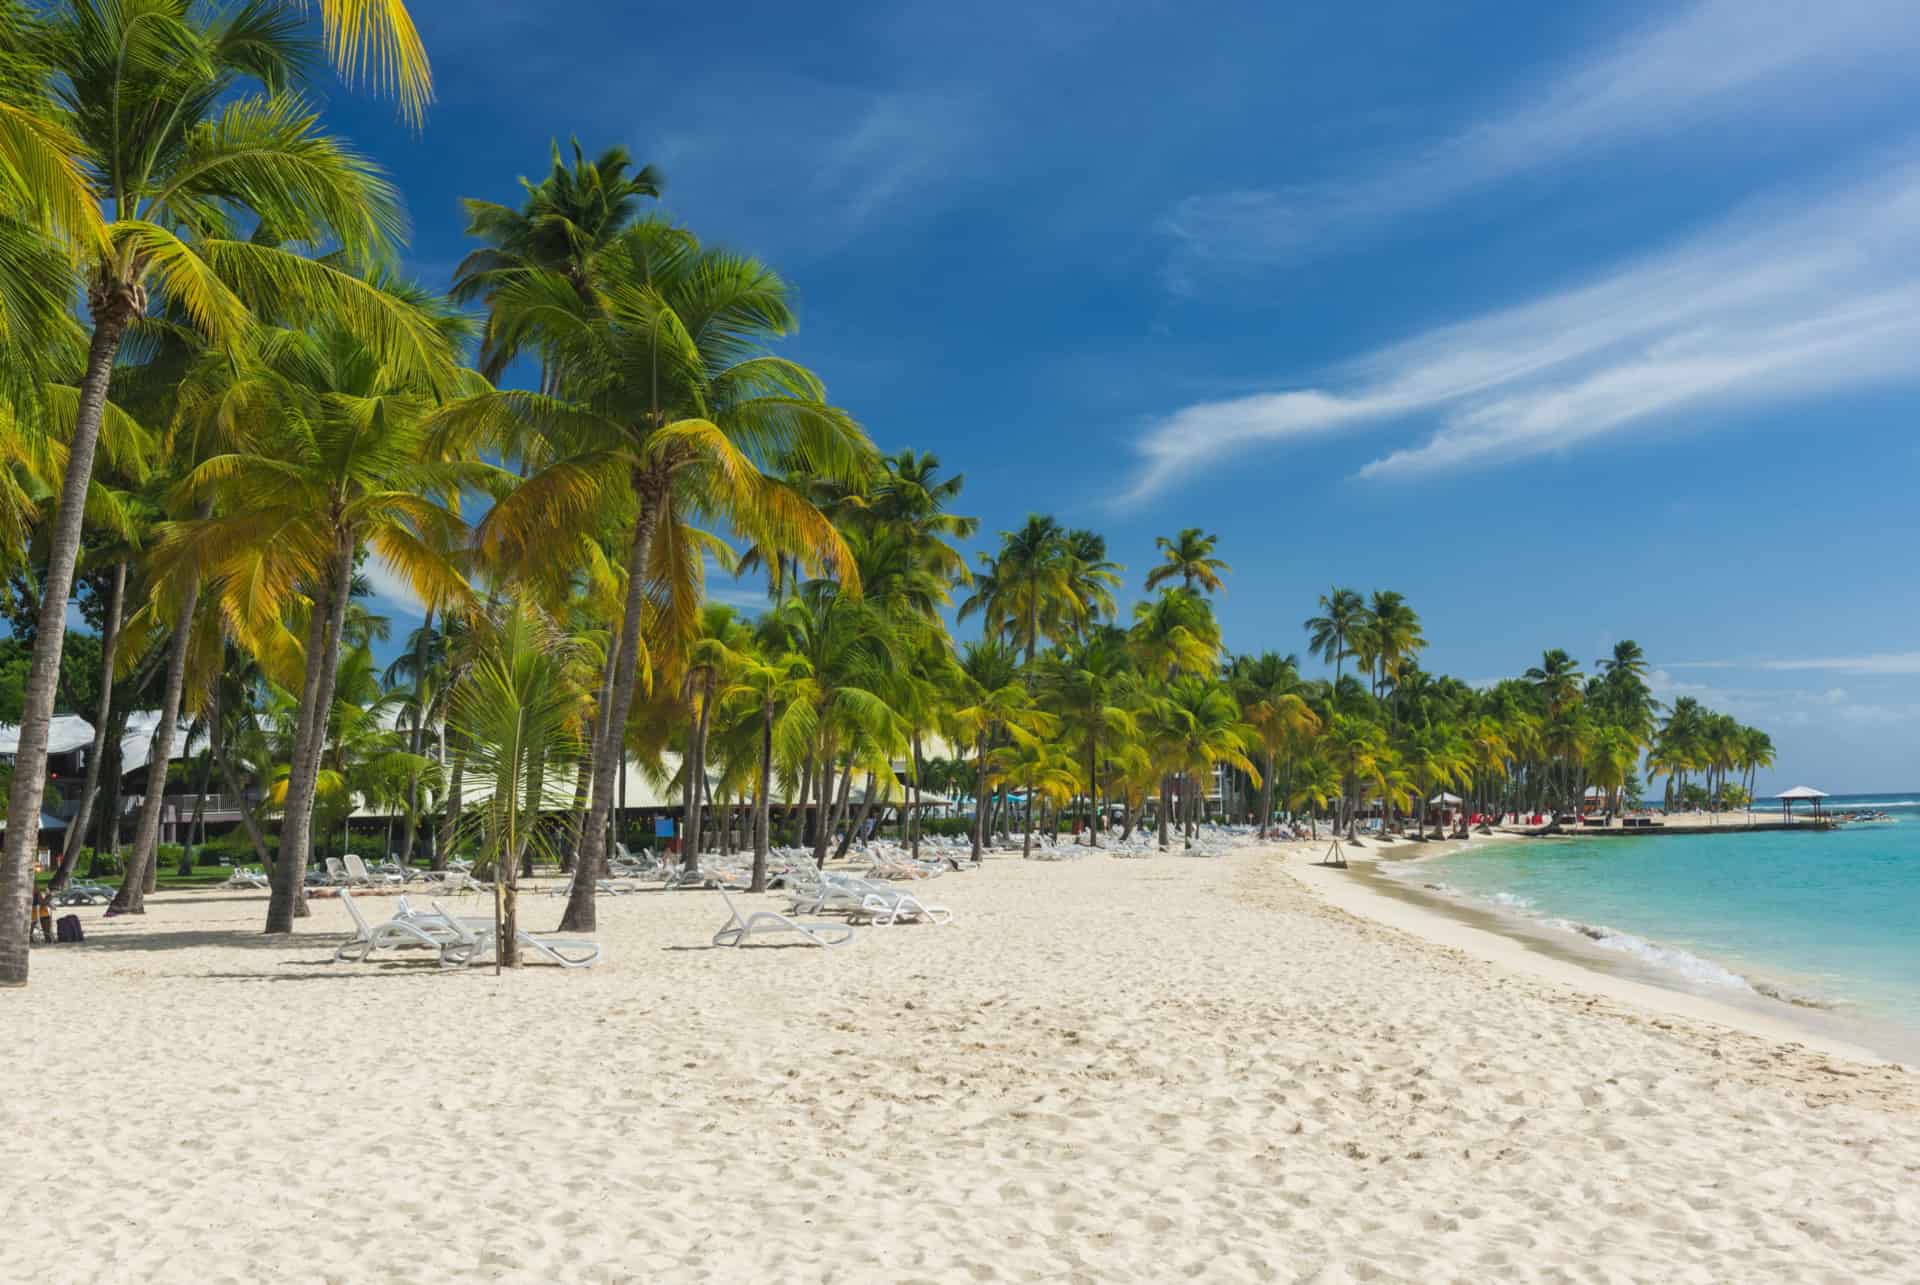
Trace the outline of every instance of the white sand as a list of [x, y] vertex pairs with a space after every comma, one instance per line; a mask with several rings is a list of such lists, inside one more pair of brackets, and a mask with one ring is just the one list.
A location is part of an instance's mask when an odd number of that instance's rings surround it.
[[[1913, 1076], [1606, 998], [1349, 915], [1288, 873], [1304, 864], [1296, 849], [1284, 872], [1276, 855], [1032, 864], [1009, 858], [926, 886], [961, 915], [951, 927], [875, 929], [847, 949], [702, 949], [724, 914], [715, 893], [648, 894], [601, 903], [609, 963], [591, 972], [441, 973], [427, 963], [327, 965], [345, 914], [324, 901], [293, 941], [258, 938], [259, 896], [158, 896], [143, 923], [88, 921], [89, 946], [41, 949], [30, 990], [0, 993], [5, 1274], [51, 1280], [959, 1280], [1896, 1281], [1920, 1278], [1920, 1092]], [[536, 923], [557, 919], [559, 901], [531, 898]]]

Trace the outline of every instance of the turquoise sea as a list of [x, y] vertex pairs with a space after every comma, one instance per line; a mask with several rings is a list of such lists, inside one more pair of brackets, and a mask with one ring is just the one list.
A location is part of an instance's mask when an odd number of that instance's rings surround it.
[[1856, 823], [1825, 833], [1770, 832], [1635, 839], [1575, 839], [1495, 843], [1387, 867], [1390, 874], [1511, 919], [1514, 927], [1617, 959], [1624, 970], [1658, 982], [1796, 1016], [1902, 1060], [1920, 1063], [1920, 790], [1906, 794], [1834, 796], [1834, 810], [1882, 809], [1892, 821]]

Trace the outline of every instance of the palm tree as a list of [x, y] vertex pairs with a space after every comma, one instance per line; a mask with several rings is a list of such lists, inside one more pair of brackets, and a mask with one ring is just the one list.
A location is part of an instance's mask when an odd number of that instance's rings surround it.
[[1353, 652], [1353, 645], [1367, 625], [1367, 610], [1364, 602], [1358, 593], [1350, 589], [1336, 587], [1318, 599], [1322, 614], [1307, 618], [1305, 626], [1309, 634], [1309, 651], [1334, 666], [1336, 689], [1339, 682], [1342, 661]]
[[957, 740], [972, 742], [976, 758], [975, 809], [971, 859], [980, 862], [992, 815], [988, 790], [991, 752], [998, 746], [999, 739], [1015, 727], [1026, 733], [1035, 733], [1048, 724], [1046, 715], [1035, 708], [1031, 693], [1019, 680], [1019, 657], [1011, 644], [990, 639], [968, 643], [961, 653], [959, 690], [950, 719]]
[[756, 731], [757, 766], [752, 833], [753, 854], [752, 891], [765, 891], [768, 879], [772, 787], [776, 764], [798, 764], [815, 738], [819, 695], [807, 657], [784, 649], [784, 639], [774, 622], [762, 621], [756, 646], [742, 654], [731, 671], [728, 684], [718, 695], [722, 703], [745, 712]]
[[686, 802], [683, 811], [683, 867], [690, 872], [697, 871], [703, 825], [703, 809], [707, 778], [707, 744], [717, 697], [741, 662], [741, 651], [750, 644], [750, 631], [729, 606], [707, 602], [702, 613], [700, 633], [688, 646], [681, 691], [690, 711], [687, 751], [681, 763]]
[[1540, 665], [1529, 667], [1523, 676], [1539, 692], [1549, 715], [1558, 715], [1579, 701], [1582, 696], [1582, 675], [1575, 660], [1563, 649], [1553, 648], [1544, 652]]
[[[557, 140], [552, 146], [551, 172], [538, 184], [520, 180], [527, 197], [520, 210], [469, 197], [461, 202], [468, 215], [467, 235], [487, 243], [467, 256], [455, 271], [451, 294], [456, 303], [493, 303], [498, 293], [532, 272], [556, 274], [564, 278], [582, 300], [591, 303], [601, 273], [602, 259], [639, 215], [640, 201], [660, 196], [663, 179], [651, 165], [635, 170], [629, 150], [616, 144], [589, 162], [575, 138], [571, 165], [564, 163]], [[532, 335], [523, 330], [504, 343], [490, 323], [479, 354], [479, 370], [495, 382]], [[552, 391], [543, 377], [542, 392]]]
[[522, 864], [532, 853], [557, 850], [572, 803], [572, 773], [567, 770], [585, 751], [581, 733], [589, 691], [576, 646], [554, 622], [523, 599], [514, 599], [496, 609], [481, 631], [468, 678], [454, 695], [450, 716], [467, 748], [466, 771], [484, 784], [460, 824], [478, 840], [480, 854], [495, 872], [496, 967], [518, 965], [517, 877]]
[[1417, 657], [1426, 644], [1418, 615], [1406, 602], [1402, 594], [1394, 591], [1378, 591], [1373, 594], [1367, 612], [1366, 629], [1368, 649], [1380, 671], [1374, 687], [1377, 695], [1384, 691], [1386, 677]]
[[1105, 537], [1088, 529], [1071, 529], [1065, 535], [1067, 567], [1065, 578], [1072, 605], [1074, 624], [1082, 631], [1113, 619], [1117, 609], [1113, 591], [1120, 583], [1119, 574], [1124, 568], [1108, 558]]
[[1044, 699], [1058, 719], [1058, 731], [1073, 744], [1080, 756], [1077, 767], [1088, 794], [1089, 844], [1098, 848], [1098, 785], [1102, 746], [1135, 735], [1134, 718], [1122, 703], [1122, 687], [1130, 672], [1124, 634], [1116, 628], [1090, 638], [1068, 651], [1051, 655], [1044, 660], [1039, 684]]
[[1148, 572], [1145, 582], [1145, 589], [1150, 592], [1178, 577], [1183, 588], [1190, 592], [1198, 585], [1207, 592], [1220, 592], [1223, 587], [1221, 573], [1232, 570], [1228, 564], [1212, 555], [1218, 539], [1216, 534], [1204, 534], [1198, 527], [1182, 529], [1175, 538], [1157, 537], [1155, 542], [1163, 557], [1162, 563]]
[[1023, 828], [1023, 859], [1031, 857], [1034, 823], [1034, 798], [1041, 795], [1057, 808], [1070, 800], [1080, 783], [1072, 758], [1066, 751], [1043, 735], [1027, 731], [1015, 720], [1004, 725], [1010, 741], [988, 755], [987, 784], [999, 787], [1017, 784], [1022, 787], [1024, 807]]
[[1075, 595], [1072, 580], [1074, 564], [1066, 533], [1051, 516], [1031, 514], [1020, 529], [1001, 532], [1002, 546], [998, 555], [981, 554], [983, 572], [976, 577], [974, 594], [961, 603], [957, 617], [962, 620], [980, 613], [990, 634], [1009, 637], [1023, 653], [1025, 664], [1031, 669], [1043, 639], [1061, 637], [1067, 624], [1079, 620], [1086, 607]]
[[[356, 560], [368, 548], [409, 581], [424, 602], [465, 604], [472, 596], [451, 555], [466, 531], [458, 515], [459, 495], [469, 487], [500, 488], [503, 472], [490, 464], [448, 456], [429, 433], [427, 417], [442, 387], [455, 383], [451, 371], [415, 376], [405, 362], [391, 362], [340, 326], [322, 325], [304, 332], [278, 332], [263, 380], [273, 387], [272, 434], [247, 450], [212, 456], [195, 468], [183, 484], [185, 495], [211, 503], [213, 516], [183, 526], [182, 553], [196, 556], [218, 586], [221, 610], [237, 640], [291, 686], [298, 677], [299, 706], [279, 858], [265, 931], [290, 932], [311, 847], [311, 820], [324, 731], [348, 615]], [[457, 334], [458, 321], [416, 293], [389, 285], [392, 299], [419, 313], [422, 324]], [[305, 603], [302, 638], [291, 632], [288, 610]]]
[[1276, 761], [1279, 755], [1311, 738], [1321, 723], [1302, 695], [1296, 657], [1267, 652], [1235, 666], [1231, 677], [1247, 723], [1253, 730], [1263, 754], [1260, 838], [1266, 838], [1272, 823], [1275, 795]]
[[[414, 325], [348, 272], [275, 246], [270, 236], [333, 246], [349, 264], [383, 253], [395, 242], [400, 220], [392, 191], [375, 169], [319, 130], [311, 109], [287, 91], [308, 79], [310, 48], [275, 5], [266, 2], [210, 16], [179, 0], [108, 6], [67, 0], [32, 37], [71, 132], [57, 141], [76, 145], [66, 165], [41, 166], [41, 178], [84, 175], [114, 217], [63, 218], [84, 273], [88, 316], [87, 353], [56, 518], [48, 535], [48, 562], [9, 799], [10, 826], [0, 873], [0, 983], [24, 984], [27, 879], [45, 780], [46, 745], [84, 509], [107, 403], [109, 379], [123, 338], [156, 296], [178, 304], [194, 326], [215, 339], [236, 338], [249, 322], [249, 301], [334, 316], [389, 341], [395, 362], [415, 371], [442, 359], [446, 347], [435, 331]], [[326, 44], [335, 61], [354, 72], [374, 72], [417, 115], [430, 85], [423, 51], [401, 4], [326, 0], [321, 7]], [[25, 132], [15, 129], [8, 165], [19, 165]], [[235, 235], [247, 215], [258, 224], [251, 236]]]
[[[626, 586], [592, 747], [591, 805], [563, 926], [576, 932], [593, 930], [596, 872], [603, 857], [624, 731], [640, 669], [648, 586], [657, 571], [656, 533], [711, 517], [768, 549], [794, 554], [816, 575], [831, 569], [857, 588], [857, 573], [844, 539], [806, 499], [760, 470], [774, 456], [795, 456], [823, 475], [857, 483], [872, 469], [873, 447], [849, 417], [826, 402], [824, 387], [811, 371], [765, 352], [766, 342], [795, 328], [786, 284], [753, 259], [700, 247], [690, 234], [652, 220], [622, 230], [597, 256], [591, 298], [583, 298], [564, 275], [528, 266], [492, 292], [492, 342], [509, 348], [536, 341], [550, 363], [557, 394], [491, 392], [449, 408], [441, 420], [449, 438], [470, 449], [513, 448], [538, 465], [524, 483], [492, 509], [478, 527], [481, 554], [505, 574], [537, 574], [556, 548], [617, 521]], [[698, 611], [698, 598], [680, 594], [670, 600], [682, 612]]]
[[1167, 697], [1175, 713], [1173, 751], [1178, 769], [1184, 774], [1188, 788], [1183, 790], [1182, 803], [1186, 821], [1185, 836], [1190, 845], [1206, 789], [1205, 782], [1212, 780], [1217, 766], [1223, 764], [1239, 769], [1259, 784], [1263, 778], [1245, 751], [1254, 738], [1253, 730], [1241, 721], [1241, 712], [1226, 685], [1217, 679], [1189, 673], [1173, 680]]

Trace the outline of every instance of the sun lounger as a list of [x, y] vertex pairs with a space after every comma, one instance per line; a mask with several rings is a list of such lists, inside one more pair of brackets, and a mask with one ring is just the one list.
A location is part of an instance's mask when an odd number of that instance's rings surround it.
[[852, 940], [857, 930], [850, 925], [821, 922], [802, 922], [772, 911], [753, 912], [743, 917], [724, 887], [720, 890], [730, 912], [728, 922], [713, 936], [712, 943], [716, 946], [740, 946], [756, 935], [776, 933], [791, 933], [812, 944], [825, 947], [842, 945]]
[[369, 871], [362, 858], [355, 854], [347, 853], [342, 860], [350, 883], [371, 886], [393, 883], [401, 883], [405, 880], [397, 873], [379, 874]]
[[423, 917], [404, 912], [376, 926], [368, 921], [348, 890], [342, 887], [339, 896], [355, 926], [354, 936], [335, 951], [334, 961], [362, 962], [378, 949], [417, 947], [435, 950], [444, 966], [464, 964], [470, 956], [472, 943], [469, 935], [454, 928], [442, 917]]
[[[462, 957], [453, 962], [463, 965], [483, 958], [494, 950], [496, 944], [493, 922], [487, 919], [452, 916], [435, 900], [431, 915], [417, 913], [413, 918], [415, 923], [443, 925], [457, 937], [465, 949]], [[585, 939], [563, 939], [538, 936], [522, 928], [514, 934], [519, 945], [561, 967], [569, 969], [591, 967], [603, 957], [603, 949], [599, 943]]]

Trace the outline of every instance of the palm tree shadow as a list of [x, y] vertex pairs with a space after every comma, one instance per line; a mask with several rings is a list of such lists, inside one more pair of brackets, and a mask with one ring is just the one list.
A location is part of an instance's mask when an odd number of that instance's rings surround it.
[[[267, 947], [284, 950], [289, 947], [288, 936], [265, 934], [256, 929], [180, 929], [124, 935], [107, 934], [89, 938], [81, 945], [85, 950], [113, 952], [146, 952], [198, 947], [236, 947], [248, 949]], [[331, 948], [346, 938], [338, 934], [316, 935], [310, 939], [314, 946]]]

